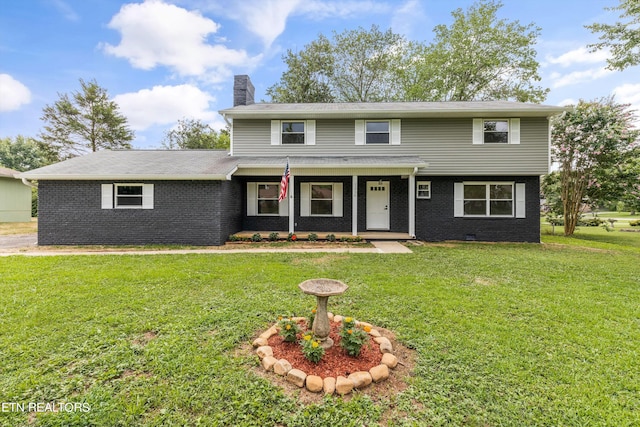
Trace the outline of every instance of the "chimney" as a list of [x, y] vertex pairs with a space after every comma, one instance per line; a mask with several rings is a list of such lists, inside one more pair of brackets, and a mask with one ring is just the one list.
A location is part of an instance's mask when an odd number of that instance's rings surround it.
[[248, 105], [254, 104], [254, 87], [250, 80], [249, 75], [235, 75], [234, 78], [234, 101], [233, 106]]

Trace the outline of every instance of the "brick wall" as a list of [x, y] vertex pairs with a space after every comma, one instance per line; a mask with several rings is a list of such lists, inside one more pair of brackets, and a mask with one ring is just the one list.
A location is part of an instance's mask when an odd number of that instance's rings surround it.
[[143, 244], [171, 244], [218, 245], [223, 243], [229, 234], [240, 230], [241, 218], [240, 202], [237, 196], [242, 193], [237, 184], [227, 181], [146, 181], [154, 185], [154, 209], [101, 209], [101, 184], [114, 183], [110, 181], [39, 181], [39, 214], [38, 241], [40, 245], [104, 244], [110, 245]]
[[[473, 239], [483, 241], [540, 242], [540, 228], [539, 177], [506, 177], [502, 176], [490, 177], [428, 177], [420, 176], [417, 181], [431, 181], [431, 199], [416, 199], [416, 238], [428, 241], [461, 240]], [[526, 199], [526, 218], [464, 218], [454, 217], [454, 183], [464, 181], [514, 181], [518, 183], [525, 183]]]

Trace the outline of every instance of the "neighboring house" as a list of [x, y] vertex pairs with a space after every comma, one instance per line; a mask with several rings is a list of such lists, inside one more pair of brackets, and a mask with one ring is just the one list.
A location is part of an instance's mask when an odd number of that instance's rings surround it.
[[[235, 76], [234, 107], [219, 112], [232, 127], [231, 153], [216, 151], [102, 151], [21, 174], [26, 178], [40, 181], [39, 244], [118, 244], [177, 243], [201, 245], [221, 245], [231, 234], [244, 230], [362, 234], [371, 231], [400, 233], [426, 241], [461, 240], [540, 242], [539, 177], [549, 171], [549, 117], [563, 111], [561, 107], [510, 102], [452, 102], [281, 104], [253, 103], [253, 87], [248, 76]], [[290, 168], [289, 191], [284, 201], [278, 201], [280, 183], [287, 161]]]
[[23, 183], [21, 179], [17, 177], [20, 172], [8, 168], [0, 167], [0, 222], [29, 222], [31, 219], [31, 211], [32, 197], [31, 188]]

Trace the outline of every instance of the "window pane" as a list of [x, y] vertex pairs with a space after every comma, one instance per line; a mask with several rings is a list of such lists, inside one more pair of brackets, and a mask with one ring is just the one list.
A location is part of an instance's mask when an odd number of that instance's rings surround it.
[[389, 134], [387, 133], [367, 133], [366, 136], [366, 142], [367, 144], [376, 143], [384, 143], [388, 144], [389, 142]]
[[512, 205], [512, 201], [490, 201], [490, 215], [513, 215]]
[[117, 196], [117, 206], [142, 206], [142, 196], [136, 197]]
[[332, 208], [332, 200], [311, 200], [311, 215], [333, 215]]
[[485, 121], [484, 124], [484, 128], [485, 132], [508, 132], [509, 128], [508, 121]]
[[385, 122], [367, 122], [366, 125], [366, 131], [369, 132], [384, 133], [388, 133], [389, 131], [389, 122], [383, 121]]
[[333, 186], [329, 184], [325, 185], [311, 185], [311, 199], [332, 199], [332, 190]]
[[486, 199], [486, 185], [464, 185], [464, 199]]
[[283, 133], [282, 136], [282, 143], [285, 144], [304, 144], [304, 134], [290, 133], [292, 134]]
[[258, 199], [277, 199], [279, 195], [279, 184], [260, 184], [258, 187]]
[[259, 200], [258, 203], [258, 214], [278, 214], [279, 212], [279, 208], [278, 201], [276, 200]]
[[508, 133], [506, 132], [485, 132], [484, 137], [484, 142], [487, 143], [508, 143]]
[[478, 200], [470, 201], [464, 200], [464, 215], [486, 215], [486, 201], [482, 200]]
[[282, 132], [285, 133], [304, 133], [304, 122], [282, 122]]
[[512, 200], [512, 194], [513, 190], [512, 185], [509, 184], [505, 185], [490, 185], [490, 199], [503, 199]]
[[117, 186], [117, 195], [137, 195], [142, 196], [142, 188], [141, 184], [136, 186]]

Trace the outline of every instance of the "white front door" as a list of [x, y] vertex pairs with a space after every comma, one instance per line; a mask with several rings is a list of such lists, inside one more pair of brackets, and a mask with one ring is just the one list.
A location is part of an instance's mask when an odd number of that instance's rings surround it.
[[367, 181], [366, 206], [367, 230], [389, 230], [390, 217], [389, 216], [389, 181]]

